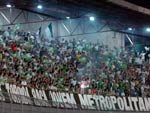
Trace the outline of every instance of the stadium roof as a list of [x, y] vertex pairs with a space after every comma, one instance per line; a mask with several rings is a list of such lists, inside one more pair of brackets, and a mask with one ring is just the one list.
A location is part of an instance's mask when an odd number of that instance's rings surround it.
[[[33, 12], [38, 13], [43, 15], [52, 17], [58, 19], [65, 19], [66, 17], [75, 18], [83, 17], [88, 14], [93, 14], [100, 18], [101, 19], [106, 20], [108, 24], [110, 24], [113, 29], [118, 29], [120, 30], [128, 28], [128, 27], [137, 28], [138, 31], [142, 31], [139, 29], [148, 26], [150, 26], [150, 15], [148, 15], [132, 10], [128, 8], [123, 7], [115, 4], [109, 1], [116, 1], [114, 0], [0, 0], [0, 6], [5, 8], [6, 4], [10, 4], [19, 9], [23, 9], [24, 10]], [[148, 0], [124, 0], [135, 4], [149, 8], [150, 6], [150, 1]], [[43, 9], [38, 9], [37, 6], [39, 4], [43, 6]]]
[[148, 8], [150, 9], [150, 0], [125, 0], [127, 1], [135, 4], [143, 7]]
[[[118, 14], [119, 18], [121, 14], [123, 16], [127, 16], [131, 19], [129, 20], [135, 19], [135, 12], [129, 10], [118, 6], [108, 1], [112, 1], [110, 0], [0, 0], [0, 6], [4, 6], [7, 4], [11, 4], [15, 6], [17, 8], [26, 10], [39, 13], [44, 15], [51, 16], [58, 19], [66, 18], [68, 16], [74, 18], [80, 17], [86, 15], [87, 13], [95, 11], [95, 13], [98, 13], [106, 15], [111, 15], [112, 18], [112, 15], [117, 16]], [[139, 5], [145, 6], [149, 6], [150, 8], [150, 1], [148, 0], [126, 0], [135, 3]], [[36, 8], [39, 4], [43, 6], [43, 9], [40, 10]], [[141, 18], [143, 16], [141, 13], [140, 15], [136, 15], [137, 18]], [[142, 4], [146, 3], [145, 4], [145, 5]], [[140, 2], [143, 1], [145, 2]], [[135, 2], [136, 1], [138, 2]]]

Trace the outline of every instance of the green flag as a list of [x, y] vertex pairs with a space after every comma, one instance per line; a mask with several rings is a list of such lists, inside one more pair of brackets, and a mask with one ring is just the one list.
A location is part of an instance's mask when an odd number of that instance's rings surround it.
[[53, 32], [52, 23], [50, 23], [45, 29], [44, 38], [50, 40], [53, 38]]
[[53, 33], [52, 24], [51, 22], [48, 26], [49, 30], [51, 34], [51, 37], [53, 37]]
[[20, 24], [16, 24], [13, 29], [15, 31], [19, 29], [20, 29]]

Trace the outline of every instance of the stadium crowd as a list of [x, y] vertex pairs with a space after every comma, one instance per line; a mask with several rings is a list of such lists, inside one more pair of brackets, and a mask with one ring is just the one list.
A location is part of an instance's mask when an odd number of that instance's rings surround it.
[[49, 89], [56, 90], [84, 93], [105, 95], [126, 96], [135, 96], [150, 97], [150, 81], [149, 52], [149, 48], [146, 48], [145, 51], [140, 53], [135, 51], [132, 49], [128, 49], [113, 47], [115, 48], [109, 48], [105, 45], [98, 43], [93, 44], [85, 40], [73, 40], [69, 41], [62, 39], [54, 39], [50, 41], [39, 38], [34, 34], [28, 33], [21, 31], [17, 31], [12, 35], [12, 31], [9, 27], [8, 29], [1, 33], [0, 42], [0, 84], [8, 83], [17, 84], [18, 86], [22, 85], [26, 85], [30, 87], [49, 90]]

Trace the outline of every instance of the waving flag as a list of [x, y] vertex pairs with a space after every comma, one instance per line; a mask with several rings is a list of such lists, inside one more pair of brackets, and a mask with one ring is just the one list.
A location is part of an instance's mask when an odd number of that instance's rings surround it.
[[45, 38], [49, 40], [52, 38], [53, 38], [53, 32], [52, 23], [51, 23], [46, 27], [45, 32]]
[[40, 27], [37, 32], [37, 34], [39, 37], [40, 38], [41, 37], [41, 33], [42, 27]]

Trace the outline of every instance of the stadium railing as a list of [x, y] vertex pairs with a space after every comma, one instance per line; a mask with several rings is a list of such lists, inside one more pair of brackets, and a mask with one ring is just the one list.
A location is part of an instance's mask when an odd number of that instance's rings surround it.
[[[90, 108], [90, 106], [70, 105], [72, 104], [64, 103], [57, 103], [43, 100], [37, 99], [31, 97], [31, 98], [20, 95], [6, 93], [4, 92], [0, 92], [0, 113], [122, 113], [127, 111], [107, 111], [109, 110], [105, 111], [101, 111], [96, 108], [97, 109], [91, 110], [87, 109], [86, 108]], [[15, 101], [11, 98], [16, 98], [16, 100], [19, 99], [17, 100], [21, 99], [20, 100], [25, 100], [25, 99], [29, 100], [33, 99], [34, 101], [35, 102], [39, 104], [37, 105], [36, 105], [32, 103], [30, 105], [28, 104], [24, 104], [23, 101], [22, 101], [18, 104], [13, 102]], [[1, 94], [6, 95], [8, 96], [5, 96], [5, 100], [3, 100], [3, 98]], [[137, 113], [135, 112], [126, 112], [129, 113]], [[45, 107], [43, 106], [43, 102], [46, 106]], [[144, 112], [137, 112], [140, 113], [146, 113]], [[85, 108], [85, 109], [83, 109], [81, 108]]]

